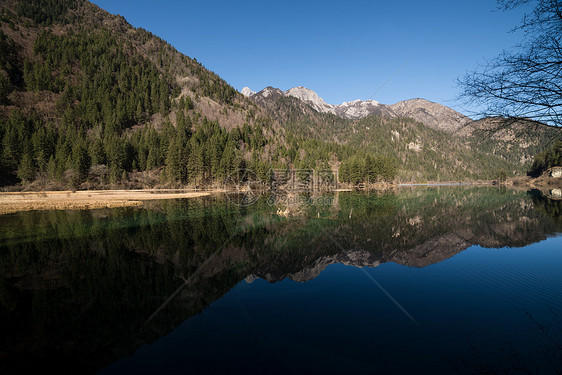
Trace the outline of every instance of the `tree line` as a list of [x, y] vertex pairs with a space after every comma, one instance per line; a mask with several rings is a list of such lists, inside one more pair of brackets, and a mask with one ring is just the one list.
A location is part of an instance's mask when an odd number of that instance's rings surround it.
[[550, 168], [557, 166], [562, 166], [562, 140], [557, 140], [552, 146], [540, 153], [535, 156], [533, 163], [529, 172], [529, 175], [534, 176], [540, 176], [544, 172]]
[[398, 162], [393, 158], [386, 156], [379, 155], [373, 156], [369, 154], [365, 155], [356, 154], [352, 157], [342, 162], [339, 171], [339, 175], [340, 181], [349, 183], [355, 185], [362, 183], [373, 183], [381, 181], [391, 182], [396, 175], [398, 170]]
[[[269, 162], [256, 156], [262, 154], [267, 141], [260, 125], [246, 125], [227, 131], [216, 123], [196, 114], [193, 118], [182, 110], [178, 112], [176, 125], [167, 118], [159, 131], [150, 123], [130, 133], [105, 132], [100, 134], [64, 124], [57, 126], [46, 124], [36, 115], [27, 117], [16, 108], [5, 123], [0, 123], [0, 153], [1, 157], [0, 166], [4, 171], [15, 171], [24, 184], [37, 180], [60, 182], [76, 189], [86, 181], [101, 187], [126, 181], [130, 172], [158, 171], [160, 182], [174, 185], [205, 184], [224, 179], [238, 169], [252, 168], [258, 171], [265, 170]], [[247, 161], [243, 154], [257, 155]]]
[[275, 146], [264, 133], [271, 131], [271, 125], [265, 120], [253, 125], [246, 124], [227, 130], [197, 113], [193, 114], [184, 109], [178, 110], [175, 124], [169, 119], [164, 120], [161, 129], [157, 130], [153, 125], [147, 124], [131, 132], [93, 132], [64, 123], [57, 126], [45, 122], [36, 115], [26, 116], [19, 110], [14, 109], [5, 123], [0, 122], [0, 168], [5, 171], [15, 171], [19, 179], [25, 184], [38, 180], [45, 182], [57, 182], [71, 188], [78, 188], [85, 182], [87, 186], [102, 187], [127, 181], [130, 173], [155, 171], [158, 177], [158, 183], [175, 186], [188, 185], [209, 185], [215, 182], [223, 182], [231, 175], [241, 169], [253, 170], [261, 181], [268, 182], [272, 169], [331, 169], [331, 160], [343, 159], [340, 169], [340, 181], [355, 184], [368, 181], [392, 180], [397, 170], [397, 163], [390, 157], [366, 155], [353, 152], [349, 147], [289, 137], [289, 144]]

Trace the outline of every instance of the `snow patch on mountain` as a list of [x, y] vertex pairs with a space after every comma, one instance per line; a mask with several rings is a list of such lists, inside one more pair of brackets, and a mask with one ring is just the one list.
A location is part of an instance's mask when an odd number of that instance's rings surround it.
[[383, 115], [392, 115], [392, 111], [385, 106], [374, 100], [366, 100], [366, 101], [358, 99], [353, 101], [343, 103], [338, 105], [328, 104], [312, 90], [301, 86], [298, 86], [285, 91], [285, 95], [292, 96], [308, 104], [314, 109], [319, 112], [334, 114], [344, 118], [353, 119], [357, 119], [365, 117], [372, 114]]
[[379, 108], [381, 105], [380, 103], [374, 100], [368, 100], [364, 101], [359, 99], [352, 101], [343, 103], [335, 107], [335, 111], [339, 116], [347, 118], [354, 119], [362, 118], [374, 113], [379, 114], [383, 111]]
[[248, 87], [244, 87], [241, 92], [244, 96], [248, 97], [252, 96], [257, 93], [256, 92], [252, 90]]

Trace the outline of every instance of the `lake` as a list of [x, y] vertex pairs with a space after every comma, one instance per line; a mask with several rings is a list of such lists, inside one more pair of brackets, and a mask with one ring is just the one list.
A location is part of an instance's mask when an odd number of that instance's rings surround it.
[[147, 202], [141, 207], [72, 211], [25, 212], [0, 216], [0, 310], [1, 316], [0, 371], [5, 374], [54, 371], [73, 373], [125, 374], [150, 373], [255, 373], [284, 374], [463, 373], [554, 373], [562, 371], [562, 201], [549, 199], [537, 191], [523, 191], [494, 187], [440, 186], [436, 187], [405, 187], [389, 192], [335, 192], [323, 194], [261, 194], [250, 198], [231, 195]]

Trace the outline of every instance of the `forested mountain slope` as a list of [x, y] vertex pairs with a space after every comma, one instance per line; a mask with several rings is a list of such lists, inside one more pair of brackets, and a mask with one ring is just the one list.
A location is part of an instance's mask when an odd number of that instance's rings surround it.
[[215, 74], [207, 70], [195, 60], [181, 54], [168, 44], [145, 30], [132, 28], [121, 16], [113, 16], [87, 1], [79, 0], [51, 1], [47, 0], [3, 1], [0, 16], [0, 43], [2, 50], [0, 65], [0, 93], [1, 179], [4, 184], [21, 180], [25, 183], [37, 180], [49, 183], [55, 181], [77, 187], [85, 182], [105, 184], [129, 180], [129, 174], [135, 172], [152, 172], [153, 182], [184, 182], [224, 176], [236, 168], [251, 152], [263, 153], [264, 139], [274, 139], [270, 121], [261, 117], [261, 110]]
[[[335, 170], [342, 167], [341, 180], [352, 183], [399, 178], [404, 181], [492, 178], [502, 169], [509, 173], [523, 173], [531, 162], [530, 155], [539, 150], [550, 134], [529, 135], [523, 146], [519, 140], [494, 139], [483, 142], [474, 137], [440, 130], [438, 124], [424, 124], [408, 119], [373, 115], [359, 119], [344, 119], [336, 114], [319, 112], [297, 97], [308, 98], [310, 93], [303, 88], [286, 95], [279, 90], [268, 88], [247, 98], [197, 61], [178, 52], [166, 42], [142, 28], [134, 28], [121, 16], [112, 15], [85, 0], [5, 0], [0, 3], [0, 180], [0, 186], [19, 184], [26, 189], [76, 189], [116, 187], [166, 187], [223, 185], [228, 176], [243, 168], [250, 168], [266, 183], [272, 168], [317, 168]], [[439, 105], [413, 102], [401, 110], [409, 110], [414, 118], [423, 110]]]
[[[330, 141], [342, 145], [350, 146], [355, 150], [360, 150], [356, 156], [345, 160], [344, 166], [351, 164], [354, 170], [361, 169], [366, 154], [376, 154], [385, 155], [397, 161], [399, 166], [398, 177], [402, 181], [493, 179], [501, 172], [509, 175], [524, 174], [530, 167], [534, 156], [554, 140], [562, 137], [560, 130], [543, 124], [521, 120], [509, 121], [502, 119], [483, 119], [475, 122], [448, 107], [421, 99], [412, 99], [389, 106], [393, 112], [386, 111], [384, 115], [371, 115], [356, 119], [348, 119], [326, 111], [317, 111], [319, 104], [311, 105], [310, 100], [301, 100], [288, 93], [272, 87], [268, 87], [249, 97], [287, 128], [291, 134]], [[349, 180], [360, 181], [365, 173], [356, 173]]]

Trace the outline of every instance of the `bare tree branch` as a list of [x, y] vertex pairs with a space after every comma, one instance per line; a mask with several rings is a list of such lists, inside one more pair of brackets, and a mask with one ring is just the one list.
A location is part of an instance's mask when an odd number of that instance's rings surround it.
[[526, 15], [521, 22], [514, 30], [524, 31], [524, 40], [513, 50], [504, 52], [495, 59], [480, 66], [474, 71], [467, 73], [458, 83], [464, 88], [461, 97], [467, 104], [476, 105], [484, 108], [482, 116], [498, 116], [512, 118], [516, 117], [536, 120], [558, 126], [562, 126], [562, 0], [498, 0], [498, 8], [505, 11], [524, 5], [534, 4], [534, 10]]

